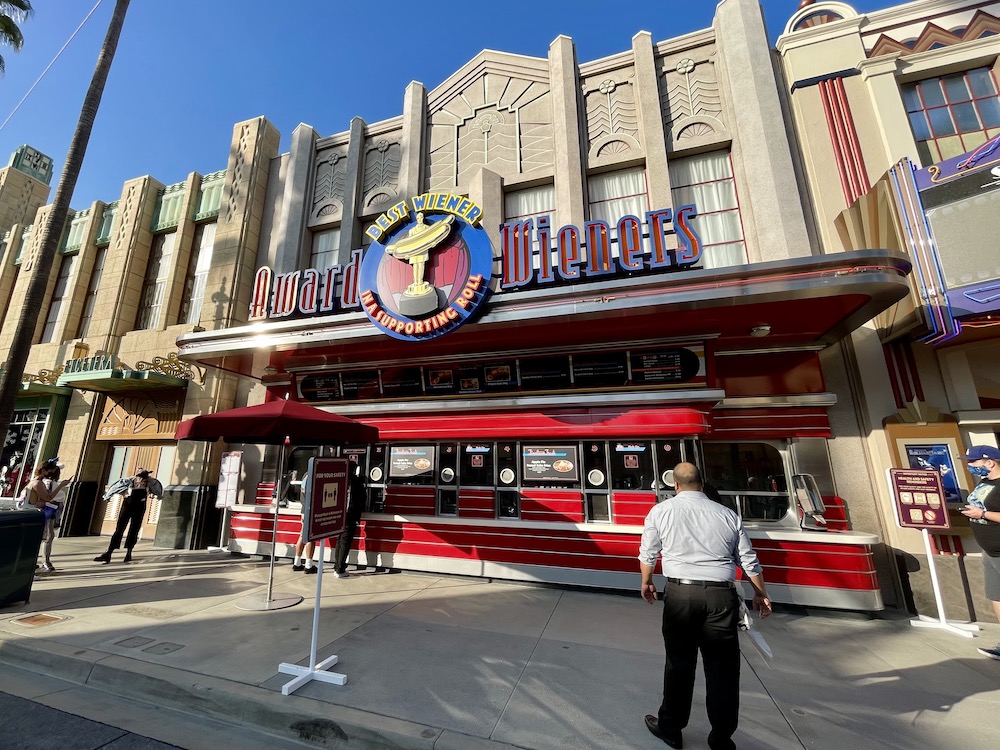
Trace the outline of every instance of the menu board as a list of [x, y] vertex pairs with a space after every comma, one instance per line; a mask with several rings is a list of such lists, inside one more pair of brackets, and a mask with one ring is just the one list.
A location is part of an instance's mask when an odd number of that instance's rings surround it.
[[624, 386], [628, 381], [627, 352], [604, 352], [591, 354], [575, 354], [572, 358], [573, 377], [576, 386], [581, 388], [600, 387], [617, 387]]
[[535, 480], [574, 482], [579, 480], [579, 473], [577, 451], [576, 446], [553, 446], [537, 447], [523, 446], [522, 451], [522, 475], [525, 480]]
[[388, 398], [395, 397], [418, 396], [424, 393], [422, 372], [420, 367], [410, 367], [408, 368], [390, 368], [382, 370], [381, 380], [383, 396]]
[[381, 393], [379, 385], [379, 370], [373, 370], [350, 371], [342, 373], [341, 377], [342, 383], [342, 396], [344, 400], [378, 398]]
[[342, 399], [340, 377], [337, 373], [330, 375], [312, 375], [303, 377], [299, 382], [299, 392], [302, 399], [309, 401], [333, 401]]
[[458, 382], [459, 392], [463, 394], [477, 394], [483, 392], [483, 374], [481, 368], [473, 367], [465, 367], [458, 370]]
[[685, 348], [674, 348], [650, 351], [632, 352], [632, 376], [633, 382], [640, 385], [685, 383], [696, 377], [701, 369], [701, 359], [695, 352]]
[[396, 478], [408, 478], [427, 474], [432, 472], [434, 468], [435, 452], [435, 446], [394, 446], [390, 448], [389, 467], [389, 476]]
[[519, 360], [521, 389], [527, 391], [550, 389], [565, 389], [571, 387], [570, 365], [568, 356], [558, 357], [530, 358]]
[[454, 393], [457, 389], [459, 384], [457, 371], [453, 368], [448, 368], [428, 367], [426, 370], [426, 392], [429, 394], [441, 394]]
[[483, 366], [483, 385], [486, 390], [511, 390], [517, 386], [517, 365], [516, 360], [505, 361], [489, 363]]

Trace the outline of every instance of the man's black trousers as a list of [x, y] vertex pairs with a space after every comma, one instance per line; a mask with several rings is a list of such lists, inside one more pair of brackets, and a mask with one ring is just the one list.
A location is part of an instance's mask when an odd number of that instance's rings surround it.
[[690, 715], [698, 652], [701, 651], [706, 681], [706, 708], [712, 731], [708, 740], [711, 748], [721, 750], [733, 747], [731, 738], [738, 726], [740, 657], [737, 625], [739, 610], [739, 595], [733, 587], [670, 583], [665, 587], [662, 629], [666, 653], [663, 701], [658, 713], [659, 726], [667, 732], [679, 731], [687, 725]]

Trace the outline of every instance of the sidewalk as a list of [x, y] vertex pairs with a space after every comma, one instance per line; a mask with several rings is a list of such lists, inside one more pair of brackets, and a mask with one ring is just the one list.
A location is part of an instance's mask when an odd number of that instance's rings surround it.
[[[319, 659], [338, 654], [336, 670], [349, 676], [345, 687], [312, 682], [286, 698], [280, 688], [292, 677], [276, 672], [279, 662], [308, 663], [316, 578], [291, 571], [289, 560], [276, 564], [274, 592], [300, 594], [306, 599], [291, 609], [246, 612], [233, 606], [237, 600], [266, 591], [268, 565], [260, 560], [217, 553], [157, 550], [141, 542], [132, 565], [93, 563], [108, 542], [93, 537], [56, 540], [54, 561], [60, 572], [37, 577], [30, 604], [0, 608], [0, 662], [98, 689], [328, 747], [481, 750], [514, 746], [534, 750], [599, 750], [666, 747], [646, 731], [641, 716], [656, 710], [661, 688], [663, 659], [659, 612], [636, 597], [420, 574], [362, 572], [345, 580], [324, 575], [319, 634]], [[938, 630], [913, 628], [901, 615], [879, 620], [779, 612], [760, 626], [776, 655], [769, 665], [748, 645], [744, 645], [741, 724], [736, 740], [741, 750], [806, 748], [824, 750], [931, 747], [992, 750], [998, 741], [991, 717], [1000, 713], [1000, 663], [977, 654], [976, 647], [1000, 642], [1000, 625], [988, 622], [978, 638], [966, 639]], [[691, 723], [685, 732], [685, 748], [707, 748], [703, 681], [699, 674]]]

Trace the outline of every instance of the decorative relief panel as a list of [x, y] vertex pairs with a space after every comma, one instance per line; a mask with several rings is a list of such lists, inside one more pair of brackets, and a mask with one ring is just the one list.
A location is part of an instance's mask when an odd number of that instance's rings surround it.
[[585, 81], [582, 90], [585, 106], [589, 159], [591, 166], [601, 163], [612, 162], [642, 154], [642, 148], [638, 139], [639, 119], [634, 86], [634, 69], [599, 74]]
[[362, 210], [364, 214], [377, 214], [398, 200], [399, 178], [402, 160], [402, 148], [399, 141], [384, 138], [370, 139], [366, 144], [362, 191]]
[[907, 24], [896, 23], [884, 29], [874, 28], [866, 31], [863, 38], [869, 58], [895, 53], [907, 55], [950, 46], [964, 42], [1000, 34], [1000, 3], [995, 3], [984, 8], [971, 7], [957, 10], [949, 8], [951, 12], [939, 13], [929, 18], [921, 18]]
[[723, 118], [723, 108], [717, 71], [713, 62], [709, 59], [696, 60], [691, 57], [684, 57], [672, 63], [665, 63], [662, 72], [664, 84], [661, 88], [661, 105], [671, 147], [676, 149], [693, 147], [729, 138]]
[[345, 192], [347, 168], [347, 147], [325, 149], [317, 154], [315, 179], [310, 218], [317, 219], [326, 218], [331, 219], [341, 217], [343, 213], [343, 203]]
[[184, 395], [182, 391], [154, 391], [133, 395], [108, 395], [103, 416], [98, 431], [97, 440], [172, 440], [177, 426], [181, 418]]
[[471, 175], [481, 167], [486, 167], [502, 175], [515, 175], [552, 167], [554, 160], [553, 128], [549, 86], [547, 82], [522, 80], [498, 73], [486, 73], [471, 83], [462, 91], [431, 113], [429, 119], [429, 186], [433, 191], [466, 184]]

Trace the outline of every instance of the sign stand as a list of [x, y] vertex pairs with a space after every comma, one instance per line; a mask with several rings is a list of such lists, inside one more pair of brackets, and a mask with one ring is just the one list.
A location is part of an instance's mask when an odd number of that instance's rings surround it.
[[896, 523], [902, 528], [920, 529], [922, 535], [927, 562], [938, 614], [937, 619], [922, 614], [909, 622], [915, 627], [942, 629], [969, 639], [981, 629], [976, 624], [962, 623], [949, 623], [946, 618], [930, 537], [929, 529], [946, 530], [951, 528], [941, 474], [938, 469], [907, 469], [887, 468], [886, 473]]
[[206, 551], [211, 553], [228, 551], [227, 540], [227, 533], [229, 529], [229, 509], [236, 503], [239, 477], [241, 471], [242, 451], [230, 451], [223, 454], [217, 491], [215, 507], [222, 509], [222, 515], [219, 542], [218, 546], [209, 546]]
[[305, 666], [291, 663], [280, 663], [278, 670], [281, 674], [298, 675], [282, 686], [282, 694], [286, 696], [294, 692], [300, 687], [313, 680], [342, 686], [346, 684], [348, 677], [344, 674], [326, 671], [328, 667], [338, 664], [338, 655], [333, 655], [318, 664], [316, 663], [319, 620], [324, 562], [324, 540], [320, 539], [318, 543], [319, 550], [318, 567], [310, 652], [309, 665]]
[[304, 537], [307, 541], [319, 541], [319, 551], [317, 577], [309, 663], [307, 667], [290, 663], [280, 663], [278, 673], [296, 675], [294, 679], [285, 684], [282, 689], [282, 694], [287, 696], [308, 682], [315, 680], [342, 686], [347, 682], [347, 675], [326, 671], [327, 667], [337, 664], [339, 656], [333, 655], [317, 665], [316, 657], [324, 562], [324, 539], [340, 535], [344, 532], [348, 502], [348, 477], [351, 464], [344, 458], [314, 458], [309, 460], [308, 477], [303, 517]]
[[928, 529], [926, 527], [921, 529], [927, 561], [937, 608], [939, 619], [935, 619], [925, 615], [919, 615], [917, 619], [910, 620], [911, 625], [915, 627], [934, 628], [943, 629], [964, 637], [972, 638], [974, 633], [981, 629], [976, 625], [967, 623], [949, 623], [946, 619], [940, 588], [937, 576], [935, 562]]

